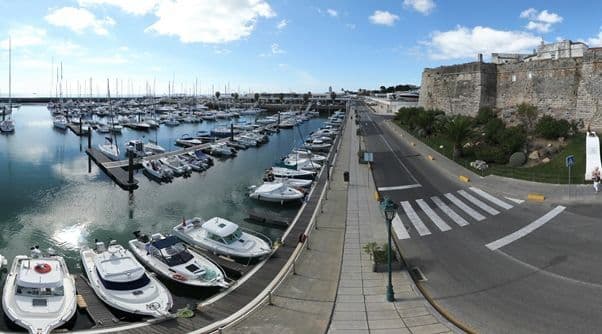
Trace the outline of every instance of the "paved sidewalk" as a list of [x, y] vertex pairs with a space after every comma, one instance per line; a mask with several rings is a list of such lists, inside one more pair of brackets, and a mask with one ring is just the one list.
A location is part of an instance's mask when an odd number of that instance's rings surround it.
[[547, 202], [580, 203], [602, 203], [602, 193], [596, 194], [591, 184], [579, 185], [564, 185], [534, 182], [524, 180], [508, 178], [495, 175], [491, 175], [483, 177], [469, 169], [463, 167], [438, 152], [414, 137], [403, 129], [388, 120], [386, 126], [395, 133], [399, 135], [408, 143], [414, 142], [415, 146], [413, 147], [416, 152], [424, 157], [431, 155], [436, 158], [433, 162], [433, 166], [439, 170], [443, 175], [447, 175], [451, 180], [460, 183], [457, 179], [459, 175], [464, 175], [470, 177], [470, 184], [481, 187], [486, 190], [506, 196], [524, 200], [526, 200], [529, 193], [537, 193], [545, 195]]
[[[450, 333], [453, 326], [443, 319], [428, 303], [419, 292], [406, 270], [394, 272], [392, 279], [396, 301], [392, 303], [386, 301], [385, 292], [387, 281], [387, 273], [373, 273], [369, 256], [362, 251], [363, 245], [373, 241], [381, 245], [387, 241], [386, 225], [374, 197], [375, 186], [368, 165], [359, 165], [356, 154], [352, 154], [352, 158], [349, 164], [350, 179], [348, 191], [347, 218], [342, 268], [335, 307], [329, 333]], [[347, 131], [354, 134], [351, 139], [350, 146], [356, 149], [359, 145], [355, 122], [349, 121]]]

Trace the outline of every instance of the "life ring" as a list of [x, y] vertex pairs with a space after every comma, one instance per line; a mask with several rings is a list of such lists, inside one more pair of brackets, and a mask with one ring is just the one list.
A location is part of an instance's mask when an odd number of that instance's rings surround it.
[[49, 273], [52, 269], [52, 267], [47, 263], [39, 263], [41, 264], [37, 264], [34, 268], [37, 273], [44, 274]]
[[178, 281], [186, 281], [187, 279], [184, 275], [176, 273], [172, 275], [172, 278]]

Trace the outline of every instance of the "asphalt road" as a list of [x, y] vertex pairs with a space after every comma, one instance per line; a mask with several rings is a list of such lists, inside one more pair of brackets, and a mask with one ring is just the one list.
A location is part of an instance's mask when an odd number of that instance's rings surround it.
[[[492, 196], [514, 206], [508, 210], [480, 199], [498, 212], [494, 215], [463, 196], [459, 191], [463, 190], [479, 199], [468, 187], [445, 177], [432, 167], [432, 162], [418, 155], [412, 148], [381, 124], [381, 117], [361, 112], [361, 122], [367, 151], [374, 152], [373, 174], [377, 187], [395, 187], [404, 189], [381, 191], [397, 203], [406, 202], [406, 207], [399, 207], [398, 214], [410, 238], [397, 241], [409, 266], [419, 267], [427, 279], [424, 285], [429, 294], [455, 318], [480, 333], [591, 333], [602, 332], [602, 262], [599, 257], [602, 252], [602, 211], [599, 207], [586, 205], [569, 207], [536, 230], [494, 251], [484, 245], [508, 235], [532, 223], [557, 206], [553, 204], [514, 203], [489, 191]], [[450, 194], [481, 216], [482, 220], [476, 219], [451, 201], [445, 194]], [[453, 219], [434, 201], [434, 195], [461, 217]], [[413, 223], [418, 218], [430, 234], [425, 234]], [[445, 225], [438, 226], [432, 217], [434, 213]]]

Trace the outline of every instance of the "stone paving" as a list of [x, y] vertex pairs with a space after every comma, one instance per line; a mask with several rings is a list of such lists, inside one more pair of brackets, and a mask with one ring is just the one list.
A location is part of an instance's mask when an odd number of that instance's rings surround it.
[[[347, 200], [347, 219], [341, 272], [333, 316], [328, 333], [450, 333], [454, 327], [446, 321], [428, 304], [414, 284], [407, 270], [395, 271], [392, 278], [396, 301], [387, 303], [385, 295], [387, 280], [387, 273], [373, 273], [370, 257], [362, 249], [363, 245], [373, 241], [382, 246], [387, 240], [386, 225], [374, 196], [375, 186], [368, 165], [360, 165], [356, 159], [351, 159], [349, 166], [350, 177]], [[350, 147], [359, 147], [359, 137], [352, 135]], [[349, 123], [347, 131], [355, 134], [356, 124]]]

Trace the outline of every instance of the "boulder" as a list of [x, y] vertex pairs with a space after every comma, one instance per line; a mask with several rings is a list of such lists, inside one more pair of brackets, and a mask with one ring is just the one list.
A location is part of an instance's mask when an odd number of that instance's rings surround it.
[[559, 143], [564, 143], [565, 141], [565, 137], [559, 137], [558, 139]]
[[514, 167], [518, 167], [523, 165], [526, 161], [526, 154], [522, 152], [516, 152], [512, 154], [509, 159], [509, 166]]
[[531, 160], [539, 160], [539, 153], [538, 151], [534, 151], [530, 153], [528, 157], [530, 161]]
[[546, 157], [547, 158], [542, 159], [542, 163], [546, 164], [550, 162], [550, 159]]

